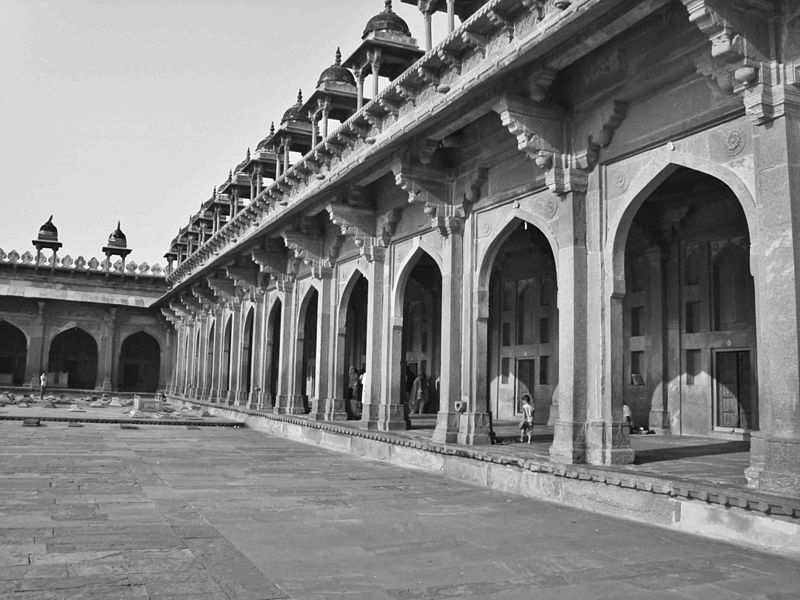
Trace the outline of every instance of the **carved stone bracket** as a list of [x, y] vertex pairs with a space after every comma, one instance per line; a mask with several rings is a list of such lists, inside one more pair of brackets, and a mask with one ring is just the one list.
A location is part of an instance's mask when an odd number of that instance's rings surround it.
[[488, 167], [480, 166], [476, 171], [473, 177], [469, 182], [468, 187], [468, 191], [463, 195], [462, 210], [462, 216], [466, 217], [471, 211], [474, 204], [479, 200], [483, 186], [488, 179], [489, 170]]
[[[566, 114], [560, 109], [544, 106], [535, 101], [507, 94], [501, 97], [494, 106], [494, 110], [500, 115], [502, 124], [517, 138], [519, 149], [525, 152], [545, 173], [545, 183], [552, 192], [561, 195], [572, 192], [585, 192], [588, 185], [588, 173], [592, 171], [598, 162], [600, 149], [609, 145], [617, 128], [627, 114], [628, 103], [614, 100], [604, 112], [604, 118], [597, 134], [588, 136], [585, 149], [568, 152], [564, 133], [567, 120]], [[552, 80], [552, 73], [547, 76]]]
[[342, 235], [354, 237], [376, 237], [376, 218], [374, 210], [370, 207], [349, 205], [342, 202], [332, 202], [327, 205], [326, 209], [333, 224], [340, 228]]
[[210, 290], [193, 286], [191, 289], [191, 293], [203, 306], [206, 312], [210, 312], [214, 310], [216, 303], [214, 294]]
[[532, 100], [509, 94], [505, 94], [499, 98], [493, 108], [500, 116], [503, 126], [517, 138], [518, 148], [534, 159], [542, 154], [552, 156], [563, 151], [564, 147], [564, 132], [565, 114], [561, 109], [545, 106]]
[[259, 267], [262, 273], [277, 274], [282, 274], [287, 272], [287, 261], [285, 251], [278, 251], [259, 248], [255, 248], [251, 250], [251, 258]]
[[205, 277], [209, 287], [213, 292], [216, 297], [229, 306], [238, 302], [239, 298], [233, 281], [226, 277], [213, 277]]
[[254, 295], [260, 288], [259, 271], [253, 268], [237, 266], [227, 266], [225, 269], [226, 274], [233, 282], [235, 287], [240, 289], [246, 295], [253, 299]]
[[282, 234], [286, 247], [293, 253], [296, 259], [304, 261], [302, 262], [311, 267], [313, 277], [324, 278], [330, 276], [328, 271], [332, 266], [332, 261], [330, 256], [325, 254], [324, 247], [324, 243], [321, 235], [311, 235], [301, 232], [285, 230]]
[[593, 170], [599, 159], [599, 154], [601, 149], [607, 147], [611, 142], [615, 132], [627, 115], [629, 104], [623, 101], [612, 101], [608, 107], [600, 110], [603, 115], [603, 121], [600, 129], [596, 136], [591, 134], [588, 138], [586, 151], [576, 154], [577, 164], [587, 171]]
[[174, 300], [169, 302], [169, 309], [180, 321], [183, 325], [187, 321], [193, 319], [193, 313], [185, 307], [182, 303], [177, 300]]
[[409, 204], [423, 203], [427, 206], [447, 202], [448, 187], [451, 177], [443, 171], [419, 164], [414, 164], [398, 159], [392, 165], [392, 170], [395, 176], [396, 184], [408, 194], [408, 200]]
[[205, 313], [205, 308], [203, 304], [197, 299], [191, 295], [184, 295], [180, 297], [180, 300], [190, 313], [191, 312], [194, 316], [199, 316]]
[[784, 115], [787, 103], [798, 105], [800, 98], [797, 87], [787, 65], [777, 62], [772, 46], [770, 30], [774, 19], [777, 15], [777, 3], [760, 0], [739, 0], [728, 2], [709, 0], [680, 0], [686, 8], [689, 18], [711, 42], [710, 60], [696, 60], [697, 71], [714, 81], [722, 92], [727, 93], [731, 90], [742, 98], [745, 110], [755, 124], [763, 124]]

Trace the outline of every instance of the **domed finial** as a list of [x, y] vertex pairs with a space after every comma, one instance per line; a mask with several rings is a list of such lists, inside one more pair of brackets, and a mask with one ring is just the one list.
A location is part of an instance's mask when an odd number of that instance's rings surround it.
[[269, 134], [272, 135], [274, 135], [275, 131], [275, 126], [273, 121], [270, 126]]
[[302, 90], [301, 88], [298, 92], [297, 100], [297, 104], [300, 105], [304, 104], [303, 103], [303, 99]]
[[385, 0], [385, 12], [391, 13], [392, 11], [392, 0]]
[[118, 220], [117, 231], [121, 231], [121, 221]]
[[341, 54], [340, 47], [337, 47], [335, 55], [335, 66], [341, 66]]

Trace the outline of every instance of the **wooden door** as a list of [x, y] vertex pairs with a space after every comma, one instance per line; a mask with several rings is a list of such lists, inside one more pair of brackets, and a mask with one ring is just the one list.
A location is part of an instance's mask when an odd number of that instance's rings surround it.
[[717, 426], [727, 428], [749, 428], [751, 397], [751, 384], [750, 351], [745, 351], [717, 352], [716, 378], [717, 388]]

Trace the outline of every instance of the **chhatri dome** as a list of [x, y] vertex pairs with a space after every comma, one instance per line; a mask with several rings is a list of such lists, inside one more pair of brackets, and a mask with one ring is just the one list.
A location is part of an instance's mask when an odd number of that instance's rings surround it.
[[307, 115], [304, 115], [302, 110], [303, 104], [302, 90], [298, 90], [297, 103], [287, 109], [282, 117], [281, 124], [291, 121], [298, 121], [309, 122]]
[[343, 84], [356, 87], [356, 82], [352, 73], [346, 68], [341, 65], [341, 50], [337, 48], [335, 56], [335, 61], [333, 65], [325, 69], [321, 74], [317, 83], [317, 88], [322, 87], [325, 83]]
[[53, 215], [51, 215], [47, 221], [40, 227], [37, 238], [40, 241], [58, 241], [58, 232], [57, 227], [52, 223]]
[[382, 32], [398, 34], [408, 37], [412, 37], [411, 32], [407, 24], [403, 19], [392, 11], [392, 0], [385, 0], [385, 10], [370, 19], [367, 24], [362, 35], [362, 39], [366, 38], [370, 33], [377, 32]]
[[108, 242], [108, 247], [125, 249], [127, 246], [127, 242], [126, 235], [122, 231], [120, 226], [120, 222], [118, 220], [117, 228], [109, 235]]

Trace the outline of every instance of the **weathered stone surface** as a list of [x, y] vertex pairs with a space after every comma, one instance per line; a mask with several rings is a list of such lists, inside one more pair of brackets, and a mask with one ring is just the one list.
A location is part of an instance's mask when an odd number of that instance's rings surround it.
[[[358, 458], [247, 430], [215, 430], [204, 433], [202, 456], [197, 451], [197, 435], [182, 428], [145, 427], [133, 437], [109, 425], [91, 425], [80, 430], [71, 470], [58, 475], [80, 488], [84, 482], [116, 493], [118, 507], [129, 493], [132, 507], [125, 522], [111, 522], [98, 512], [93, 519], [22, 528], [5, 518], [0, 524], [0, 535], [12, 557], [25, 554], [32, 564], [0, 567], [0, 595], [29, 600], [146, 598], [183, 600], [381, 598], [479, 597], [493, 600], [525, 597], [592, 598], [644, 596], [674, 600], [720, 596], [767, 600], [800, 593], [795, 561], [682, 534], [473, 486], [446, 477]], [[59, 438], [56, 426], [47, 429], [47, 444], [29, 456], [17, 473], [35, 475], [63, 453], [73, 439]], [[32, 433], [0, 422], [0, 468], [11, 465], [6, 445], [24, 448]], [[83, 469], [83, 458], [107, 451], [111, 444], [128, 449], [112, 470]], [[530, 479], [509, 473], [512, 467], [488, 462], [487, 483], [517, 489]], [[574, 502], [605, 502], [593, 483], [542, 476], [534, 480], [544, 489], [551, 481], [582, 483], [586, 492]], [[148, 469], [165, 484], [151, 488], [134, 484], [128, 464], [142, 474]], [[150, 488], [161, 498], [142, 503]], [[686, 527], [690, 530], [699, 522], [687, 513]], [[49, 477], [37, 477], [44, 490]], [[174, 492], [163, 498], [164, 485]], [[0, 512], [7, 507], [0, 495]]]

